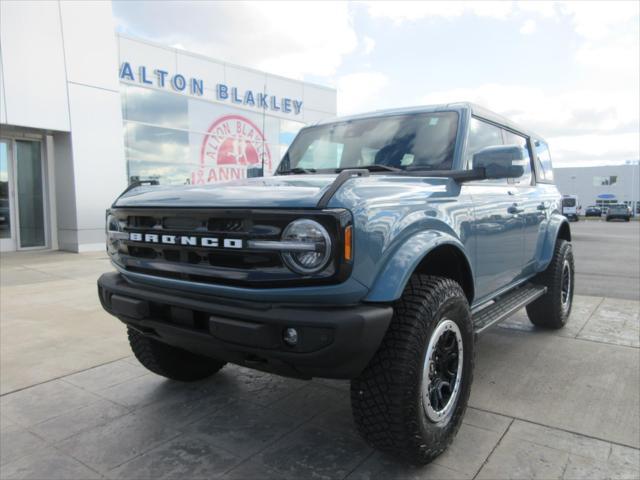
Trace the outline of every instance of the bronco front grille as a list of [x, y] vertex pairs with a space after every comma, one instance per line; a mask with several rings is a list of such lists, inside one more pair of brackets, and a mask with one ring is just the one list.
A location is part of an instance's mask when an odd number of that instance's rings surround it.
[[[197, 244], [172, 245], [135, 242], [129, 238], [117, 240], [111, 248], [112, 257], [116, 264], [129, 271], [162, 277], [209, 283], [272, 286], [295, 282], [332, 283], [343, 280], [352, 268], [338, 257], [323, 271], [311, 277], [303, 277], [290, 271], [284, 263], [280, 253], [248, 248], [248, 240], [280, 240], [283, 229], [294, 219], [302, 217], [311, 218], [323, 224], [331, 234], [335, 246], [340, 245], [343, 228], [351, 221], [351, 215], [345, 210], [309, 211], [299, 211], [228, 209], [112, 209], [110, 214], [114, 216], [124, 233], [155, 234], [160, 238], [164, 235], [180, 238], [186, 236], [193, 238], [215, 238], [217, 248], [206, 248]], [[232, 242], [234, 248], [224, 248], [226, 241]]]

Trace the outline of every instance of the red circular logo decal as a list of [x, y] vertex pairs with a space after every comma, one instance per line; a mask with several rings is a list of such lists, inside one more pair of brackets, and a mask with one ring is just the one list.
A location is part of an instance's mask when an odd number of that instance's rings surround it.
[[200, 166], [198, 170], [192, 173], [192, 184], [198, 184], [247, 178], [247, 169], [254, 168], [264, 168], [266, 173], [271, 170], [271, 155], [263, 133], [251, 120], [239, 115], [228, 115], [219, 118], [210, 126], [201, 146], [200, 157]]

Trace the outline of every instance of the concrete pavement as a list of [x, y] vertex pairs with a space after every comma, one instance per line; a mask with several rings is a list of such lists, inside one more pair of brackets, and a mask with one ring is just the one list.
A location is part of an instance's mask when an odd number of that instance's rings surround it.
[[408, 467], [370, 449], [355, 432], [349, 405], [348, 383], [328, 380], [301, 381], [269, 375], [230, 365], [209, 380], [188, 385], [170, 382], [145, 371], [130, 354], [123, 325], [101, 311], [95, 293], [95, 277], [110, 267], [103, 254], [76, 255], [52, 252], [1, 256], [0, 261], [1, 281], [0, 368], [0, 478], [306, 478], [349, 479], [408, 478], [640, 478], [640, 388], [639, 301], [577, 295], [571, 320], [566, 329], [550, 332], [533, 329], [523, 312], [479, 338], [476, 373], [470, 403], [462, 428], [449, 450], [428, 467]]
[[640, 300], [640, 221], [623, 222], [615, 221], [607, 222], [602, 219], [575, 222], [571, 224], [574, 253], [576, 261], [576, 292], [582, 294], [587, 295]]

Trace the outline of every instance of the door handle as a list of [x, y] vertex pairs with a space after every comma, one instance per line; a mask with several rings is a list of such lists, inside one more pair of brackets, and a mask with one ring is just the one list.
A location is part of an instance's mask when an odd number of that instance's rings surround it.
[[508, 211], [509, 214], [516, 214], [523, 213], [524, 211], [524, 209], [520, 209], [517, 204], [513, 204], [513, 205], [509, 207], [507, 211]]

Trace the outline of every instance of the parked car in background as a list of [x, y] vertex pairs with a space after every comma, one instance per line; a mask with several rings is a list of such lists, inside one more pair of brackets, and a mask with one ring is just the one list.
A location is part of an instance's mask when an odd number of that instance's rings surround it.
[[623, 204], [613, 205], [609, 206], [606, 216], [606, 221], [618, 219], [622, 219], [626, 221], [630, 221], [631, 215], [630, 210], [628, 206]]
[[585, 216], [588, 217], [601, 217], [602, 213], [602, 209], [600, 207], [591, 205], [593, 206], [588, 206], [585, 212]]
[[579, 209], [578, 204], [578, 197], [575, 195], [562, 195], [562, 213], [565, 217], [571, 221], [579, 221], [578, 212]]

